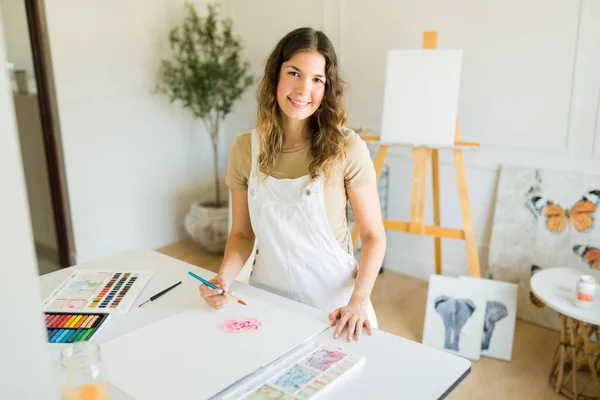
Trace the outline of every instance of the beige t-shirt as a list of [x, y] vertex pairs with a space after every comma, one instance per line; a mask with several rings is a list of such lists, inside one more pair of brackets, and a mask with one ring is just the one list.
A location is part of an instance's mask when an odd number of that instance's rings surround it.
[[[347, 154], [346, 159], [332, 169], [329, 178], [325, 180], [324, 199], [326, 212], [330, 226], [335, 237], [344, 250], [348, 250], [346, 238], [348, 226], [347, 215], [347, 208], [348, 200], [346, 188], [356, 188], [376, 180], [376, 175], [373, 163], [367, 145], [359, 135], [350, 130], [344, 130], [348, 135]], [[235, 141], [230, 148], [226, 182], [231, 190], [247, 190], [252, 161], [251, 140], [251, 132], [240, 135]], [[294, 179], [308, 174], [310, 162], [314, 159], [310, 153], [308, 143], [290, 150], [283, 150], [271, 174], [275, 179]]]

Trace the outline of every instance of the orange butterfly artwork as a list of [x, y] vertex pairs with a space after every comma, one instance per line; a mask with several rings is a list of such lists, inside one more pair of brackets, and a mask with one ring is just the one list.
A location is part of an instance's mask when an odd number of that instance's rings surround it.
[[589, 264], [589, 267], [595, 269], [600, 270], [600, 249], [592, 246], [576, 245], [573, 247], [573, 251]]
[[535, 196], [531, 198], [531, 204], [538, 213], [546, 218], [545, 227], [553, 233], [562, 233], [569, 224], [579, 232], [588, 232], [594, 225], [594, 215], [597, 209], [597, 206], [600, 201], [600, 190], [592, 190], [587, 193], [569, 209], [565, 209], [559, 205], [549, 200], [547, 200], [539, 196]]

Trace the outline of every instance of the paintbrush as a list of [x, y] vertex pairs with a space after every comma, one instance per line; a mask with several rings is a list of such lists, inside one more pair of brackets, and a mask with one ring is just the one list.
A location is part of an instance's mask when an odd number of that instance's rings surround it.
[[175, 284], [154, 295], [148, 300], [138, 305], [138, 308], [142, 307], [145, 304], [151, 301], [153, 301], [160, 297], [177, 286], [183, 282], [180, 281]]
[[227, 292], [223, 290], [216, 285], [191, 272], [188, 272], [189, 275], [199, 280], [206, 285], [214, 289], [218, 289], [223, 291], [222, 292], [221, 294], [243, 305], [247, 304], [233, 295], [229, 292]]

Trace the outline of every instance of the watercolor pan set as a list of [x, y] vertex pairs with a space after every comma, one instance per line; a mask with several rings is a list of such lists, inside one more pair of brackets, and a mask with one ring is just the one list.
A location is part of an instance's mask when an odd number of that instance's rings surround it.
[[45, 312], [44, 317], [45, 324], [47, 331], [49, 343], [70, 343], [88, 341], [103, 327], [110, 314], [108, 313], [63, 313]]
[[321, 345], [300, 357], [295, 357], [295, 360], [285, 362], [283, 367], [276, 368], [277, 372], [271, 372], [267, 377], [262, 379], [262, 383], [255, 382], [244, 386], [241, 390], [237, 390], [231, 395], [224, 396], [225, 399], [234, 399], [253, 400], [268, 399], [291, 400], [320, 398], [326, 395], [327, 389], [335, 385], [365, 361], [364, 357], [352, 354], [341, 348], [329, 345]]
[[108, 271], [76, 270], [58, 286], [53, 293], [44, 300], [42, 308], [46, 311], [54, 311], [111, 312], [127, 313], [151, 277], [153, 272], [130, 272]]

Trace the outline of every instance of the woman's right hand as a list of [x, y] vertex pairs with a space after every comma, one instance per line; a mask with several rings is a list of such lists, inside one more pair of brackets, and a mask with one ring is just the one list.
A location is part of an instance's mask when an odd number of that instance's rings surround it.
[[211, 306], [212, 308], [217, 309], [223, 308], [227, 300], [226, 296], [221, 294], [223, 290], [227, 292], [229, 290], [229, 286], [230, 282], [219, 274], [209, 281], [219, 287], [221, 289], [213, 289], [208, 286], [202, 283], [199, 288], [200, 294], [207, 304]]

